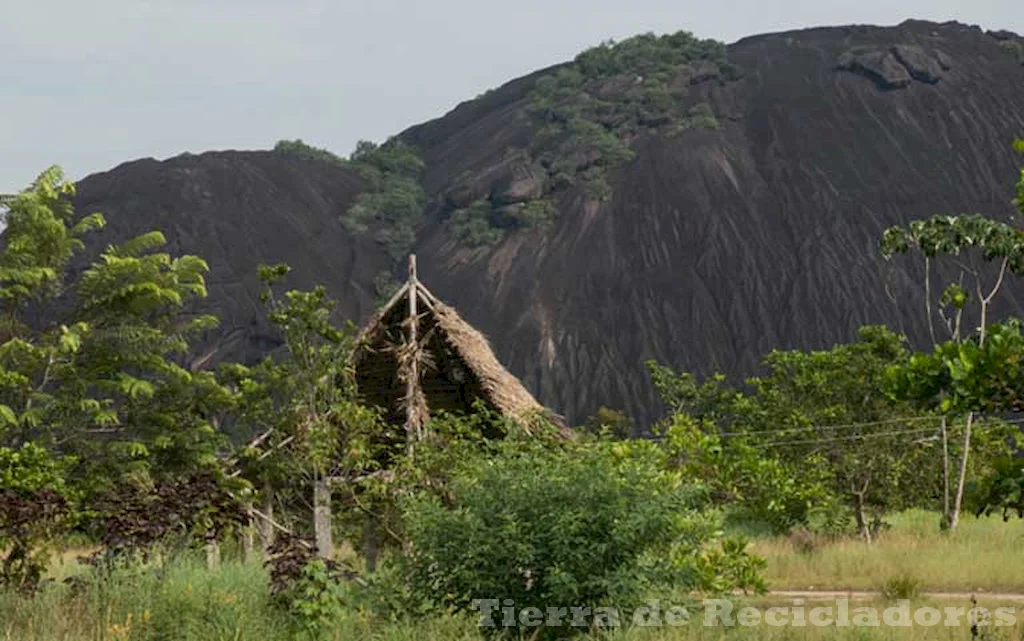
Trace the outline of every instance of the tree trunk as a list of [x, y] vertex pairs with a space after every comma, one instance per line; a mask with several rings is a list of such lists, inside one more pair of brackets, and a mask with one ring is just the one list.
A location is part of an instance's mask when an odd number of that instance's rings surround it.
[[319, 474], [314, 482], [314, 530], [318, 557], [327, 559], [333, 556], [331, 504], [331, 492], [327, 478]]
[[958, 484], [953, 508], [950, 518], [949, 530], [955, 530], [959, 522], [967, 471], [970, 448], [973, 419], [973, 412], [968, 413], [965, 429], [964, 443], [962, 457], [960, 462], [960, 466]]
[[940, 524], [940, 529], [944, 530], [949, 528], [951, 516], [949, 454], [948, 443], [947, 416], [941, 417], [941, 431], [943, 454], [943, 507], [942, 520]]
[[379, 547], [377, 521], [376, 516], [368, 512], [365, 516], [363, 542], [363, 554], [367, 573], [373, 573], [376, 569], [378, 554], [378, 545]]
[[208, 570], [214, 570], [218, 568], [220, 564], [220, 546], [218, 540], [212, 540], [207, 543], [206, 548], [206, 564]]
[[268, 519], [273, 520], [274, 516], [274, 509], [273, 490], [269, 486], [264, 489], [264, 497], [262, 510], [267, 519], [260, 519], [259, 526], [260, 543], [264, 558], [268, 558], [270, 548], [274, 545], [276, 537], [276, 531], [274, 527]]
[[872, 540], [871, 529], [868, 523], [865, 512], [864, 496], [864, 492], [854, 492], [854, 506], [855, 518], [858, 531], [867, 544], [871, 544]]
[[241, 540], [243, 552], [243, 562], [246, 564], [254, 563], [257, 557], [255, 550], [255, 523], [251, 523], [242, 529], [241, 536]]

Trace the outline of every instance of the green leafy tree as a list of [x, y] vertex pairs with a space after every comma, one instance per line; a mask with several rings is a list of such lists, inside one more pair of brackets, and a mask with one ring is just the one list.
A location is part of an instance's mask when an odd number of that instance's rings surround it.
[[[673, 412], [691, 415], [704, 425], [710, 443], [682, 430], [675, 435], [692, 465], [702, 465], [709, 475], [714, 467], [722, 490], [748, 499], [776, 530], [805, 521], [813, 508], [829, 503], [829, 496], [838, 497], [853, 511], [860, 534], [869, 541], [882, 525], [885, 512], [928, 502], [936, 492], [938, 475], [931, 477], [927, 471], [938, 460], [930, 454], [939, 418], [920, 420], [920, 409], [911, 401], [895, 399], [885, 393], [890, 366], [909, 362], [911, 353], [902, 337], [878, 326], [862, 327], [857, 342], [818, 351], [774, 351], [763, 359], [768, 374], [748, 381], [751, 391], [745, 394], [729, 386], [721, 375], [704, 382], [655, 365], [650, 365], [656, 386]], [[735, 480], [742, 477], [761, 478], [755, 485]], [[809, 461], [814, 461], [814, 474], [802, 474]], [[796, 483], [786, 483], [787, 474], [800, 478]], [[775, 497], [756, 490], [775, 488]], [[763, 500], [769, 501], [770, 509], [764, 510]]]
[[753, 437], [777, 449], [784, 459], [796, 464], [815, 456], [827, 465], [832, 492], [845, 498], [853, 511], [860, 533], [869, 541], [882, 525], [885, 512], [929, 503], [937, 493], [939, 476], [935, 452], [939, 419], [923, 415], [913, 403], [892, 398], [884, 393], [888, 368], [909, 362], [910, 351], [903, 337], [876, 325], [860, 329], [858, 342], [821, 351], [775, 351], [765, 359], [769, 374], [751, 381], [764, 414], [775, 419], [760, 429], [774, 428], [778, 431]]
[[633, 427], [632, 422], [624, 412], [602, 406], [585, 422], [584, 429], [591, 434], [611, 437], [620, 440], [630, 438], [633, 434]]
[[234, 364], [227, 373], [240, 396], [237, 418], [256, 439], [243, 453], [242, 469], [255, 484], [313, 488], [314, 519], [319, 553], [329, 557], [332, 547], [332, 484], [341, 485], [351, 499], [358, 480], [378, 469], [379, 414], [359, 402], [352, 356], [357, 331], [350, 322], [339, 326], [331, 318], [335, 306], [321, 286], [311, 291], [290, 290], [280, 294], [273, 288], [286, 275], [288, 267], [279, 265], [259, 269], [265, 287], [262, 297], [268, 308], [269, 318], [281, 334], [283, 343], [281, 352], [249, 368]]
[[720, 437], [711, 426], [701, 424], [686, 414], [677, 414], [660, 428], [659, 438], [668, 467], [679, 471], [683, 478], [699, 479], [708, 487], [713, 503], [731, 508], [732, 516], [768, 525], [775, 534], [784, 534], [799, 526], [807, 526], [814, 511], [833, 504], [833, 495], [830, 489], [827, 461], [817, 454], [799, 465], [781, 458], [743, 439]]
[[224, 443], [213, 424], [228, 398], [211, 373], [190, 367], [186, 357], [190, 337], [214, 325], [212, 317], [189, 315], [187, 305], [205, 294], [205, 262], [189, 255], [178, 258], [156, 251], [165, 241], [156, 231], [108, 248], [73, 279], [68, 275], [68, 262], [83, 249], [82, 235], [104, 225], [99, 213], [76, 219], [71, 200], [75, 187], [64, 179], [59, 169], [51, 168], [7, 206], [5, 246], [0, 254], [0, 315], [3, 333], [0, 349], [0, 443], [16, 448], [31, 441], [60, 455], [74, 455], [76, 463], [68, 472], [85, 490], [100, 491], [126, 476], [145, 477], [216, 465], [217, 448]]
[[[886, 230], [881, 241], [882, 254], [888, 259], [897, 254], [918, 253], [924, 260], [926, 320], [933, 342], [939, 343], [935, 329], [936, 314], [943, 320], [949, 333], [949, 342], [938, 346], [932, 358], [922, 356], [907, 374], [918, 379], [897, 385], [900, 390], [916, 392], [910, 398], [930, 404], [935, 398], [924, 392], [933, 392], [952, 377], [963, 380], [980, 373], [982, 379], [991, 378], [991, 373], [969, 368], [980, 364], [991, 329], [990, 308], [1008, 273], [1019, 275], [1024, 272], [1024, 235], [1011, 220], [999, 220], [971, 214], [955, 216], [936, 216]], [[951, 506], [947, 488], [943, 524], [955, 530], [959, 520], [969, 466], [975, 414], [982, 406], [992, 406], [991, 400], [982, 397], [968, 398], [960, 393], [947, 396], [940, 405], [946, 413], [966, 411], [966, 417], [956, 491]], [[945, 285], [933, 312], [932, 287], [932, 264], [940, 260], [959, 268], [959, 279]], [[1012, 201], [1019, 215], [1024, 215], [1024, 167]], [[977, 316], [976, 330], [965, 330], [963, 322]], [[1024, 141], [1015, 141], [1015, 149], [1024, 152]], [[948, 479], [949, 461], [946, 453], [944, 465]], [[931, 381], [919, 380], [928, 374], [936, 377]], [[994, 270], [989, 266], [993, 263], [999, 267]], [[943, 431], [943, 444], [948, 436]], [[997, 351], [1006, 351], [1004, 345]]]

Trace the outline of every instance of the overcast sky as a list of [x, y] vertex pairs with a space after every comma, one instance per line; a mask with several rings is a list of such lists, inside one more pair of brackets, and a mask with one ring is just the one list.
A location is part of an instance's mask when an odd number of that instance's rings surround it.
[[911, 17], [964, 22], [1024, 32], [1024, 11], [1017, 0], [558, 0], [0, 0], [0, 194], [22, 188], [49, 164], [61, 164], [74, 179], [140, 157], [166, 158], [186, 151], [267, 148], [280, 138], [299, 138], [346, 155], [358, 139], [380, 140], [411, 125], [441, 115], [460, 102], [517, 76], [572, 57], [580, 50], [608, 38], [620, 39], [643, 31], [670, 32], [684, 29], [729, 43], [747, 35], [802, 27], [856, 23], [894, 24]]

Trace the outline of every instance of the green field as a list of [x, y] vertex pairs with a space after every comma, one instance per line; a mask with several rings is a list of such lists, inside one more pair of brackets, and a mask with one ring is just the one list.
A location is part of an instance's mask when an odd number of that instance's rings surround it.
[[1015, 520], [1004, 523], [1000, 518], [965, 518], [956, 532], [944, 534], [937, 530], [938, 514], [916, 510], [895, 515], [890, 519], [894, 526], [874, 545], [869, 547], [857, 539], [818, 543], [811, 553], [799, 553], [797, 544], [790, 538], [757, 539], [754, 548], [769, 561], [766, 576], [772, 589], [835, 589], [878, 590], [889, 580], [907, 576], [915, 580], [927, 591], [953, 591], [1024, 592], [1024, 522]]

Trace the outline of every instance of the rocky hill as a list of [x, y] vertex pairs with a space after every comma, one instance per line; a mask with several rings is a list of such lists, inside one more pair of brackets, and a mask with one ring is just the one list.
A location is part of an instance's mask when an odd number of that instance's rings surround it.
[[[415, 166], [418, 194], [392, 193], [391, 171], [298, 158], [276, 152], [224, 152], [133, 162], [81, 181], [78, 205], [107, 212], [110, 225], [98, 243], [157, 227], [168, 233], [174, 251], [199, 253], [212, 263], [210, 305], [225, 321], [206, 346], [220, 357], [251, 358], [275, 344], [259, 314], [255, 268], [260, 262], [289, 262], [299, 284], [326, 283], [350, 319], [365, 319], [371, 312], [381, 275], [397, 268], [395, 257], [410, 247], [418, 253], [422, 279], [492, 339], [500, 358], [547, 404], [578, 422], [603, 404], [622, 409], [644, 422], [659, 411], [642, 364], [649, 357], [697, 373], [754, 374], [762, 354], [775, 347], [822, 347], [850, 339], [861, 324], [879, 322], [903, 329], [917, 342], [924, 339], [920, 274], [884, 265], [877, 252], [878, 235], [889, 225], [936, 213], [1008, 214], [1019, 161], [1009, 143], [1024, 132], [1024, 39], [1009, 32], [986, 33], [975, 27], [911, 21], [892, 28], [858, 26], [814, 29], [748, 38], [727, 47], [686, 37], [642, 38], [586, 53], [575, 61], [519, 79], [398, 136], [423, 162]], [[396, 197], [423, 213], [398, 221], [387, 213]], [[1019, 312], [1014, 296], [1004, 297], [1003, 307]]]

